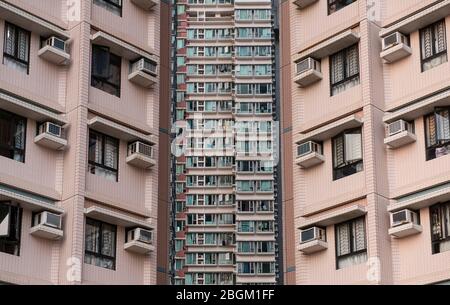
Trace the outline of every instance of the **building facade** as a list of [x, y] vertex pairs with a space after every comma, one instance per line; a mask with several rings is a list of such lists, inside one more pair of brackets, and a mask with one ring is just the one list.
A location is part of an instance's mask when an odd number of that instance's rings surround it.
[[448, 58], [448, 37], [450, 22], [450, 1], [383, 1], [325, 1], [298, 0], [280, 2], [281, 22], [283, 144], [287, 151], [284, 155], [283, 197], [284, 201], [285, 282], [292, 284], [428, 284], [448, 282], [450, 278], [449, 223], [450, 177], [450, 142]]
[[275, 46], [273, 3], [265, 0], [214, 0], [210, 1], [190, 0], [177, 0], [174, 13], [172, 90], [174, 129], [173, 198], [173, 244], [172, 255], [174, 284], [200, 285], [205, 284], [273, 284], [277, 282], [277, 261], [279, 256], [277, 244], [277, 200], [276, 159], [273, 152], [278, 146], [277, 141], [275, 91]]
[[[168, 7], [164, 1], [144, 0], [111, 1], [107, 0], [78, 1], [46, 0], [0, 0], [0, 24], [2, 59], [0, 67], [0, 281], [15, 284], [156, 284], [158, 270], [164, 271], [164, 260], [157, 269], [158, 215], [158, 205], [167, 206], [167, 201], [157, 192], [168, 193], [168, 178], [162, 174], [162, 185], [158, 185], [159, 172], [168, 171], [167, 145], [160, 146], [158, 142], [169, 143], [168, 125], [169, 121], [168, 94], [161, 94], [165, 100], [160, 99], [160, 90], [168, 92], [168, 81], [159, 82], [160, 74], [168, 76], [168, 59], [160, 57], [160, 23], [167, 29]], [[161, 153], [163, 164], [157, 162]], [[166, 242], [162, 231], [162, 245]]]

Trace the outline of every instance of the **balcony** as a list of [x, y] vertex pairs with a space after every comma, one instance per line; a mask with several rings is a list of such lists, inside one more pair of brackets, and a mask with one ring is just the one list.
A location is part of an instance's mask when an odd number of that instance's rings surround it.
[[136, 84], [145, 88], [149, 88], [157, 82], [157, 64], [145, 58], [141, 58], [130, 66], [130, 72], [128, 76], [128, 80]]
[[414, 132], [413, 124], [402, 120], [398, 120], [387, 125], [386, 129], [386, 133], [387, 137], [384, 139], [384, 143], [390, 147], [391, 149], [395, 149], [406, 145], [415, 142], [417, 138]]
[[135, 4], [137, 6], [144, 10], [148, 11], [154, 8], [155, 5], [159, 4], [159, 1], [157, 0], [131, 0], [131, 2]]
[[45, 41], [38, 53], [38, 56], [42, 58], [47, 61], [57, 65], [68, 65], [70, 62], [70, 55], [68, 52], [66, 42], [63, 40], [53, 36]]
[[128, 154], [126, 160], [127, 163], [134, 166], [139, 168], [148, 169], [152, 167], [156, 164], [156, 160], [154, 158], [154, 150], [152, 146], [138, 141], [136, 141], [128, 146]]
[[323, 77], [321, 71], [321, 67], [320, 62], [310, 57], [301, 61], [296, 64], [296, 69], [297, 73], [295, 77], [294, 76], [294, 81], [301, 87], [306, 87], [316, 82], [320, 81]]
[[64, 150], [67, 146], [67, 140], [63, 136], [63, 128], [59, 125], [49, 122], [40, 125], [38, 131], [38, 135], [35, 137], [34, 142], [39, 145], [50, 149], [57, 150]]
[[315, 166], [324, 162], [325, 158], [322, 152], [322, 145], [309, 140], [308, 142], [301, 144], [297, 147], [297, 153], [296, 164], [305, 169]]
[[318, 1], [319, 0], [294, 0], [293, 3], [297, 5], [300, 8], [298, 9], [303, 9], [312, 4]]

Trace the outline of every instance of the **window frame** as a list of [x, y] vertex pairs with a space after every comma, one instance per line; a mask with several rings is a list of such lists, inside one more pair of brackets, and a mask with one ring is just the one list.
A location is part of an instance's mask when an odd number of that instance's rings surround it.
[[[450, 144], [450, 140], [446, 141], [439, 141], [437, 138], [437, 123], [438, 125], [436, 118], [437, 113], [443, 111], [448, 111], [449, 113], [449, 126], [450, 124], [450, 107], [436, 107], [433, 112], [430, 113], [424, 116], [424, 121], [425, 149], [425, 153], [426, 161], [429, 161], [437, 159], [439, 157], [434, 156], [434, 158], [430, 158], [430, 150], [434, 150], [441, 147], [449, 146]], [[436, 138], [433, 140], [437, 143], [436, 144], [428, 146], [428, 144], [430, 137], [428, 130], [428, 121], [430, 117], [434, 116], [434, 122], [435, 134]]]
[[[446, 27], [445, 18], [430, 24], [424, 27], [419, 30], [419, 37], [420, 53], [421, 67], [421, 71], [422, 73], [432, 69], [432, 68], [425, 70], [424, 69], [424, 65], [429, 62], [445, 54], [447, 55], [447, 62], [448, 60], [448, 49], [447, 44], [448, 40], [446, 34], [447, 36], [447, 31]], [[423, 58], [423, 51], [422, 40], [424, 31], [429, 28], [432, 28], [432, 39], [431, 46], [434, 54], [431, 56], [427, 58]], [[444, 24], [444, 28], [445, 46], [446, 46], [445, 50], [437, 53], [436, 50], [436, 37], [434, 32], [435, 26], [441, 23], [442, 21]]]
[[[27, 118], [23, 117], [11, 112], [1, 109], [0, 110], [0, 116], [4, 115], [4, 116], [8, 117], [9, 116], [10, 121], [11, 127], [14, 127], [12, 131], [11, 137], [14, 137], [14, 131], [17, 127], [17, 122], [21, 120], [25, 121], [24, 122], [24, 132], [23, 137], [24, 147], [23, 149], [19, 149], [15, 148], [13, 143], [13, 147], [8, 147], [7, 145], [3, 145], [0, 141], [0, 148], [4, 149], [8, 149], [12, 152], [15, 153], [16, 151], [20, 151], [22, 156], [20, 162], [19, 160], [15, 160], [15, 161], [23, 163], [25, 163], [26, 152], [27, 130], [28, 121]], [[12, 157], [13, 158], [2, 155], [0, 155], [0, 157], [4, 157], [9, 159], [14, 160], [14, 156]]]
[[[338, 95], [338, 92], [337, 94], [333, 94], [333, 90], [334, 88], [358, 78], [360, 79], [361, 68], [360, 65], [360, 54], [359, 43], [356, 43], [343, 49], [329, 56], [329, 66], [330, 80], [329, 78], [330, 84], [330, 96], [332, 97]], [[344, 53], [343, 58], [343, 67], [342, 69], [344, 73], [344, 78], [334, 84], [332, 79], [333, 77], [333, 57], [334, 57], [342, 53]], [[358, 73], [351, 76], [347, 76], [347, 69], [346, 69], [348, 61], [348, 53], [350, 49], [354, 48], [355, 46], [357, 51], [358, 69]]]
[[[348, 4], [344, 5], [341, 4], [341, 3], [346, 0], [328, 0], [327, 2], [328, 16], [329, 16], [352, 4], [358, 0], [352, 0], [352, 2]], [[336, 5], [336, 9], [333, 11], [331, 11], [331, 7], [332, 5]], [[339, 4], [343, 5], [339, 7], [338, 6]]]
[[[11, 255], [16, 256], [20, 256], [21, 248], [22, 235], [23, 215], [23, 209], [20, 207], [21, 206], [10, 201], [0, 201], [0, 205], [4, 205], [9, 207], [10, 209], [10, 213], [13, 208], [17, 209], [17, 215], [16, 215], [18, 223], [17, 226], [17, 232], [15, 232], [18, 237], [17, 239], [14, 239], [9, 236], [7, 237], [0, 237], [0, 253], [8, 254]], [[5, 251], [2, 251], [1, 248], [6, 247], [4, 246], [9, 244], [17, 247], [17, 254], [10, 253]], [[11, 229], [11, 222], [9, 225]]]
[[[107, 5], [111, 6], [119, 10], [119, 17], [123, 17], [123, 0], [119, 1], [121, 2], [121, 4], [117, 4], [110, 0], [96, 0], [102, 2], [103, 2]], [[97, 5], [100, 6], [94, 2], [96, 1], [93, 1], [93, 4]]]
[[[29, 72], [30, 64], [31, 42], [31, 32], [27, 30], [12, 23], [5, 21], [4, 24], [4, 37], [3, 54], [3, 58], [2, 63], [5, 64], [5, 57], [6, 57], [17, 62], [21, 64], [26, 65], [27, 73], [28, 76]], [[19, 32], [21, 32], [25, 33], [28, 37], [28, 48], [27, 61], [25, 61], [19, 58], [17, 54], [19, 48], [18, 47], [19, 42], [18, 35], [19, 37]], [[15, 51], [16, 55], [11, 55], [7, 53], [5, 49], [7, 44], [7, 37], [6, 32], [8, 28], [8, 26], [15, 28]]]
[[[107, 170], [116, 174], [116, 182], [120, 181], [119, 180], [119, 169], [120, 143], [120, 139], [112, 137], [103, 133], [91, 129], [89, 130], [88, 151], [88, 164], [94, 166], [94, 168], [97, 167]], [[102, 137], [102, 153], [101, 155], [102, 163], [104, 163], [105, 157], [105, 151], [106, 139], [108, 138], [116, 142], [117, 146], [116, 161], [117, 159], [117, 169], [112, 168], [103, 164], [98, 163], [94, 160], [90, 160], [89, 157], [90, 144], [89, 144], [91, 137], [91, 133], [96, 134]], [[91, 173], [92, 174], [96, 175], [94, 174], [96, 173]]]
[[[442, 251], [437, 249], [441, 243], [450, 241], [450, 227], [447, 227], [446, 223], [450, 221], [447, 218], [446, 209], [450, 210], [450, 202], [443, 202], [445, 203], [440, 203], [433, 205], [429, 207], [430, 219], [430, 227], [431, 239], [432, 255], [442, 253], [447, 251]], [[444, 236], [440, 238], [436, 238], [433, 229], [434, 222], [433, 221], [433, 211], [438, 209], [441, 232]]]
[[[363, 171], [364, 169], [364, 153], [363, 132], [362, 127], [358, 127], [356, 128], [348, 129], [340, 133], [332, 138], [331, 148], [332, 152], [333, 179], [333, 181], [336, 181], [352, 175]], [[360, 131], [361, 139], [361, 156], [362, 156], [361, 160], [359, 160], [352, 162], [348, 163], [341, 167], [337, 167], [335, 160], [335, 142], [337, 138], [343, 137], [343, 158], [345, 163], [345, 145], [346, 147], [345, 136], [346, 134], [354, 132], [355, 131]], [[338, 178], [336, 176], [336, 171], [339, 170], [348, 168], [353, 166], [357, 166], [359, 164], [363, 165], [361, 166], [363, 167], [361, 171], [356, 171], [355, 173]]]
[[[335, 244], [336, 270], [344, 269], [339, 267], [339, 259], [345, 258], [353, 256], [364, 253], [368, 253], [368, 248], [367, 229], [366, 216], [364, 215], [359, 217], [348, 220], [334, 225]], [[348, 225], [349, 229], [349, 253], [342, 255], [338, 255], [338, 246], [339, 248], [338, 241], [337, 228], [344, 225]], [[363, 220], [364, 230], [364, 241], [365, 249], [355, 251], [353, 248], [354, 246], [352, 240], [355, 235], [353, 231], [353, 227], [352, 224], [362, 219]]]
[[[99, 232], [97, 241], [99, 246], [97, 247], [100, 249], [100, 254], [86, 249], [86, 229], [84, 236], [84, 254], [86, 257], [86, 254], [91, 255], [96, 258], [112, 260], [113, 264], [111, 269], [87, 263], [87, 264], [106, 269], [111, 270], [116, 270], [117, 247], [117, 227], [116, 225], [105, 222], [92, 218], [86, 217], [86, 221], [85, 223], [87, 226], [88, 221], [92, 223], [89, 225], [99, 225]], [[115, 238], [114, 245], [114, 256], [112, 257], [101, 253], [101, 251], [103, 244], [102, 238], [103, 236], [103, 225], [111, 226], [115, 230], [113, 230]]]
[[[122, 71], [122, 57], [119, 56], [111, 52], [110, 48], [102, 45], [92, 44], [91, 61], [91, 86], [109, 94], [113, 95], [119, 98], [121, 97]], [[115, 84], [107, 80], [111, 77], [106, 78], [94, 74], [95, 69], [94, 68], [94, 55], [95, 49], [103, 49], [109, 53], [109, 58], [108, 69], [111, 70], [111, 66], [117, 66], [119, 70], [118, 80], [118, 84]], [[116, 93], [111, 93], [103, 89], [103, 84], [110, 86], [116, 90]], [[111, 63], [115, 60], [119, 61], [119, 65], [114, 65]], [[97, 82], [97, 85], [94, 83]]]

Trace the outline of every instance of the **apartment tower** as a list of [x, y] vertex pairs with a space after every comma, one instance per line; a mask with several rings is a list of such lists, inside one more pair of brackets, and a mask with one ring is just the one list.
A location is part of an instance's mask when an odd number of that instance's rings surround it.
[[[168, 190], [168, 154], [169, 132], [168, 81], [159, 81], [161, 74], [168, 78], [168, 58], [160, 58], [160, 50], [169, 47], [160, 44], [160, 35], [167, 36], [168, 5], [158, 0], [6, 0], [0, 2], [0, 45], [2, 60], [0, 67], [0, 282], [17, 284], [156, 284], [157, 270], [164, 274], [164, 261], [157, 268], [158, 204], [162, 207], [161, 220], [163, 224], [168, 200], [164, 197]], [[163, 246], [165, 242], [167, 232], [161, 232]]]
[[283, 267], [286, 284], [422, 284], [449, 283], [450, 277], [450, 113], [450, 88], [448, 50], [450, 19], [450, 0], [416, 0], [400, 1], [378, 0], [290, 0], [281, 2], [281, 62], [283, 141], [286, 152], [283, 157], [284, 250], [286, 254]]
[[200, 285], [205, 284], [275, 284], [277, 280], [277, 263], [279, 255], [276, 241], [278, 225], [276, 195], [277, 190], [276, 157], [277, 142], [275, 84], [275, 37], [273, 29], [274, 19], [271, 0], [181, 0], [176, 2], [173, 15], [173, 66], [172, 91], [174, 127], [173, 202], [173, 239], [172, 256], [174, 284]]

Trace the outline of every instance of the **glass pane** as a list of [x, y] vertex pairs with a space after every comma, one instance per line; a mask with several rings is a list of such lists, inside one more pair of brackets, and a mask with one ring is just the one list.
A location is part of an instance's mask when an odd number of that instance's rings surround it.
[[115, 244], [116, 240], [115, 233], [115, 227], [111, 225], [107, 224], [103, 224], [102, 227], [102, 245], [101, 254], [112, 257], [116, 256], [115, 255]]
[[100, 228], [98, 224], [94, 223], [89, 223], [88, 220], [86, 224], [85, 241], [85, 248], [86, 250], [91, 252], [98, 253], [100, 252], [99, 245]]
[[343, 224], [336, 227], [337, 248], [337, 255], [340, 256], [348, 254], [350, 254], [350, 229], [348, 224]]
[[362, 138], [360, 132], [357, 132], [353, 133], [345, 134], [345, 161], [348, 162], [352, 162], [363, 159], [362, 158]]
[[105, 142], [105, 156], [104, 165], [111, 168], [117, 169], [118, 162], [117, 158], [118, 154], [118, 149], [117, 142], [114, 138], [106, 137]]

